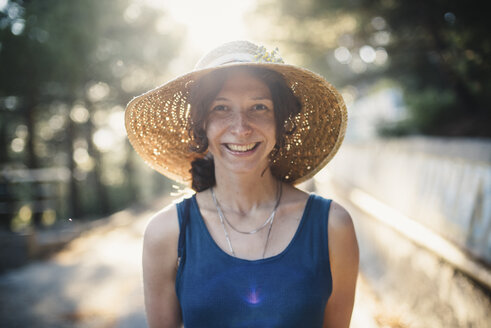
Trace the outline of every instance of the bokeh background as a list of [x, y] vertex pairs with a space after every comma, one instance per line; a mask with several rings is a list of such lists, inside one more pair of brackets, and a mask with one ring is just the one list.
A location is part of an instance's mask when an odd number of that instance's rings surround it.
[[[124, 132], [124, 106], [134, 97], [192, 69], [201, 54], [228, 40], [249, 39], [272, 49], [278, 47], [285, 61], [317, 71], [340, 90], [350, 112], [346, 140], [335, 160], [302, 188], [337, 200], [350, 210], [355, 222], [361, 250], [361, 271], [353, 324], [362, 327], [490, 327], [491, 244], [491, 23], [481, 1], [323, 0], [204, 0], [70, 0], [0, 0], [0, 271], [0, 325], [7, 327], [144, 327], [139, 268], [139, 253], [143, 228], [152, 211], [161, 208], [187, 191], [147, 167], [131, 148]], [[107, 307], [108, 302], [120, 304], [119, 311]], [[122, 296], [134, 300], [121, 305]]]

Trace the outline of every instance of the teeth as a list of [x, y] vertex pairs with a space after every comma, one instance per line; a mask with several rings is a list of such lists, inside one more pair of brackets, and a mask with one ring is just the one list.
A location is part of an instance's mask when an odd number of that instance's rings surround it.
[[255, 147], [256, 143], [250, 143], [252, 144], [243, 145], [231, 144], [227, 144], [227, 146], [230, 150], [235, 151], [243, 152], [248, 151]]

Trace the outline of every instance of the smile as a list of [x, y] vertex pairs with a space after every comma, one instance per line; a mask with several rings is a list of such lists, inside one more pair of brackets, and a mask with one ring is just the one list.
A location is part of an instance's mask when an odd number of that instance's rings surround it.
[[232, 151], [237, 152], [246, 152], [252, 150], [257, 147], [257, 145], [260, 143], [251, 143], [249, 144], [242, 145], [238, 144], [225, 144], [226, 148], [227, 148]]

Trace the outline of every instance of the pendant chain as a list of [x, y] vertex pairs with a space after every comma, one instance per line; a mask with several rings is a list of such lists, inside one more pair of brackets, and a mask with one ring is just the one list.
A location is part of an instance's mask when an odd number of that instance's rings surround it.
[[279, 206], [282, 193], [282, 185], [280, 181], [277, 190], [277, 200], [272, 212], [266, 221], [259, 227], [251, 231], [243, 231], [235, 228], [225, 216], [217, 200], [213, 187], [211, 187], [211, 192], [214, 203], [217, 210], [220, 221], [223, 228], [224, 232], [230, 251], [234, 257], [236, 256], [231, 243], [230, 237], [225, 226], [225, 222], [235, 231], [242, 234], [254, 234], [258, 232], [264, 228], [269, 224], [269, 228], [262, 257], [264, 258], [269, 240], [270, 235], [272, 227], [276, 212]]

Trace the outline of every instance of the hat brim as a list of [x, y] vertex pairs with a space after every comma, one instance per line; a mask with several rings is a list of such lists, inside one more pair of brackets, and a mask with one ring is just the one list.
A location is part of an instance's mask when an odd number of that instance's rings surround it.
[[339, 92], [321, 76], [298, 66], [275, 63], [262, 63], [241, 62], [225, 64], [221, 66], [196, 70], [170, 81], [131, 100], [126, 109], [125, 116], [125, 125], [130, 143], [149, 166], [171, 179], [190, 186], [191, 178], [190, 170], [192, 160], [205, 156], [190, 150], [189, 123], [190, 105], [187, 101], [191, 85], [201, 77], [215, 70], [233, 67], [262, 67], [280, 73], [302, 105], [301, 112], [293, 118], [296, 128], [292, 134], [285, 136], [285, 144], [272, 159], [272, 171], [275, 176], [283, 181], [294, 184], [300, 183], [310, 178], [329, 162], [336, 153], [344, 139], [347, 123], [347, 112], [345, 104]]

